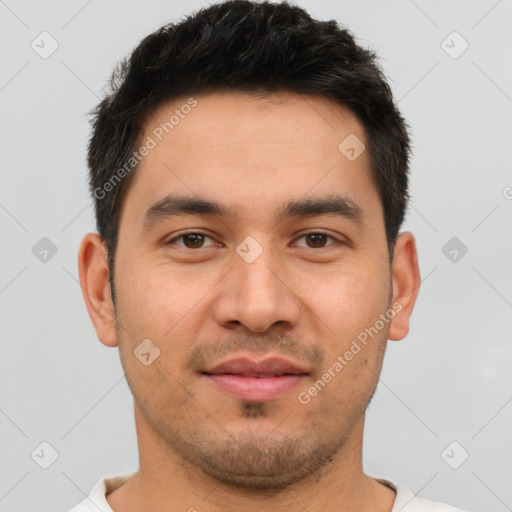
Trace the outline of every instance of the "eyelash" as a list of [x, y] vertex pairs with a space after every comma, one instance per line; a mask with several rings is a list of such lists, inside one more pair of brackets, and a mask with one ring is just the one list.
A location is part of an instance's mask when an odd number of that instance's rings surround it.
[[[195, 231], [183, 233], [165, 242], [165, 245], [172, 245], [175, 241], [183, 238], [187, 236], [196, 234], [213, 240], [214, 239], [207, 234]], [[311, 231], [301, 235], [298, 239], [304, 238], [309, 235], [319, 234], [324, 235], [329, 238], [340, 244], [344, 243], [337, 239], [333, 236], [327, 233], [320, 231]], [[193, 249], [183, 246], [178, 246], [182, 249], [189, 251], [197, 251], [206, 247], [201, 247]], [[336, 244], [331, 244], [324, 247], [317, 248], [311, 247], [306, 247], [306, 248], [315, 250], [326, 249], [331, 246]]]

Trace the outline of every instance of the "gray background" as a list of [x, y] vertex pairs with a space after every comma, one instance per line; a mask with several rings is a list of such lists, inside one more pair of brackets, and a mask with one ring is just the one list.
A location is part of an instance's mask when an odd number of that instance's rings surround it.
[[[413, 129], [414, 151], [411, 184], [413, 199], [405, 227], [416, 235], [423, 282], [407, 339], [389, 344], [380, 385], [368, 410], [364, 451], [365, 470], [370, 474], [403, 483], [421, 495], [476, 511], [512, 511], [512, 245], [511, 228], [512, 208], [511, 141], [512, 94], [511, 41], [512, 6], [510, 1], [303, 1], [295, 2], [320, 19], [335, 18], [355, 33], [361, 43], [377, 50], [401, 109]], [[193, 1], [0, 1], [0, 44], [2, 60], [0, 80], [1, 167], [0, 214], [2, 237], [0, 292], [1, 327], [0, 388], [0, 511], [63, 511], [82, 500], [100, 476], [138, 469], [131, 394], [124, 379], [117, 350], [107, 348], [98, 341], [84, 305], [77, 279], [77, 251], [83, 234], [94, 229], [91, 201], [87, 194], [85, 152], [89, 130], [85, 115], [96, 103], [115, 62], [132, 50], [142, 37], [164, 24], [178, 19], [207, 2]], [[30, 47], [33, 40], [42, 47], [40, 32], [47, 31], [60, 45], [46, 60]], [[47, 470], [39, 466], [50, 462], [51, 452], [42, 442], [52, 444], [59, 457]], [[58, 251], [44, 255], [44, 237], [49, 238]], [[452, 237], [457, 237], [456, 246], [443, 248]], [[456, 469], [449, 466], [461, 463], [466, 450], [470, 457]], [[462, 243], [469, 251], [462, 257]], [[470, 45], [460, 56], [465, 41]]]

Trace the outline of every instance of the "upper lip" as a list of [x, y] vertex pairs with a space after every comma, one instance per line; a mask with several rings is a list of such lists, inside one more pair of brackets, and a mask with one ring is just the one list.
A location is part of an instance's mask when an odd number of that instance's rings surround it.
[[203, 373], [212, 374], [234, 374], [244, 376], [258, 376], [262, 374], [266, 376], [277, 376], [287, 374], [292, 374], [296, 375], [303, 374], [308, 374], [308, 371], [297, 364], [280, 357], [270, 357], [259, 361], [246, 357], [240, 357], [227, 360], [217, 365], [204, 370]]

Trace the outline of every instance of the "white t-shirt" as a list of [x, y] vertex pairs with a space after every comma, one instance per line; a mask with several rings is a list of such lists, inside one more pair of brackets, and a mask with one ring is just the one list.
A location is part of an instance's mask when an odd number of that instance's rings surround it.
[[[418, 497], [408, 488], [391, 482], [385, 479], [375, 478], [381, 483], [395, 490], [396, 494], [394, 505], [391, 512], [466, 512], [462, 510], [443, 503], [433, 501]], [[67, 512], [114, 512], [107, 502], [105, 495], [111, 492], [123, 484], [135, 472], [129, 472], [105, 477], [100, 479], [93, 487], [88, 497]]]

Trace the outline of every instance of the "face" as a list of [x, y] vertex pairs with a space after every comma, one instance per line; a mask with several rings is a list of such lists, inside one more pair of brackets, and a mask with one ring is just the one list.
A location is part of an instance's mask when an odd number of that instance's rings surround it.
[[[155, 145], [142, 160], [125, 197], [121, 213], [115, 275], [115, 339], [134, 400], [139, 437], [155, 438], [161, 448], [225, 484], [253, 489], [281, 488], [325, 467], [348, 448], [352, 437], [361, 430], [365, 410], [376, 388], [388, 335], [400, 307], [392, 306], [395, 286], [389, 260], [381, 201], [369, 173], [369, 156], [365, 150], [357, 158], [338, 147], [348, 136], [367, 145], [363, 127], [348, 110], [324, 98], [285, 93], [259, 98], [240, 93], [217, 93], [196, 97], [193, 108], [183, 108], [188, 99], [163, 105], [146, 122], [141, 144], [153, 139]], [[177, 109], [181, 114], [172, 128], [161, 129]], [[217, 208], [198, 202], [218, 203]]]

